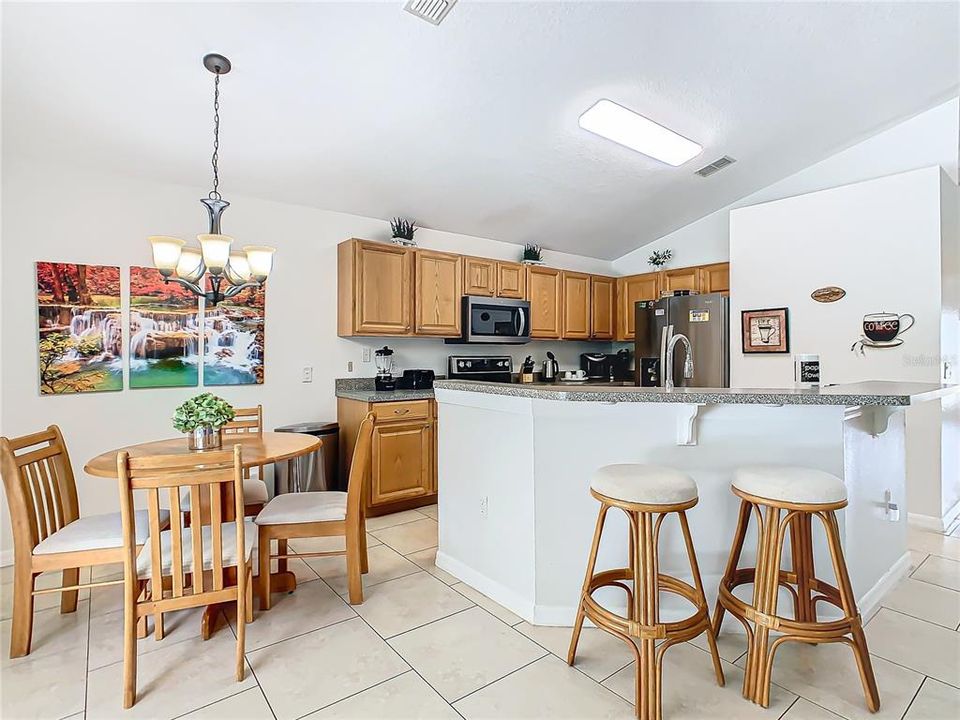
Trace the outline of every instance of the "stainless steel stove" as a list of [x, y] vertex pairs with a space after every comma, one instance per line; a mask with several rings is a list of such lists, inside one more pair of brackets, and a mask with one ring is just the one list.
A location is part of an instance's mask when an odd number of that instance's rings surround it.
[[452, 379], [483, 380], [481, 381], [510, 383], [513, 379], [513, 361], [511, 356], [449, 356], [447, 378]]

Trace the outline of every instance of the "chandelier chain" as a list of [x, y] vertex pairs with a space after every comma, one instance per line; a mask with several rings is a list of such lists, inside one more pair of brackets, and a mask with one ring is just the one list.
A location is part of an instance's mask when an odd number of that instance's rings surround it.
[[220, 124], [219, 109], [219, 92], [220, 74], [216, 72], [215, 77], [214, 108], [214, 136], [213, 151], [211, 161], [213, 172], [213, 188], [208, 197], [219, 200], [221, 196], [218, 189], [219, 185], [218, 155], [219, 147], [219, 128]]

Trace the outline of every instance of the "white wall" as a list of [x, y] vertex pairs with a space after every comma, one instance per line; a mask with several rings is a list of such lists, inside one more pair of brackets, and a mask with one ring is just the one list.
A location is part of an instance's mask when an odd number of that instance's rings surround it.
[[[189, 239], [205, 229], [206, 214], [198, 200], [206, 195], [206, 189], [159, 184], [126, 177], [100, 175], [77, 169], [4, 162], [0, 312], [0, 363], [3, 394], [0, 415], [0, 434], [14, 436], [59, 423], [68, 441], [84, 513], [117, 511], [116, 482], [83, 476], [82, 464], [97, 454], [127, 444], [174, 435], [169, 419], [178, 403], [198, 392], [197, 388], [141, 389], [67, 396], [40, 396], [37, 381], [37, 319], [34, 262], [38, 260], [120, 265], [125, 334], [128, 338], [126, 307], [129, 265], [151, 265], [148, 234], [171, 234]], [[334, 378], [347, 376], [347, 362], [354, 361], [354, 376], [373, 376], [375, 364], [361, 362], [362, 345], [381, 346], [386, 342], [395, 349], [399, 368], [424, 367], [445, 372], [447, 355], [475, 350], [430, 339], [340, 339], [336, 330], [337, 243], [351, 237], [387, 239], [390, 231], [385, 221], [230, 195], [228, 186], [226, 196], [233, 203], [224, 216], [224, 230], [243, 244], [267, 244], [277, 246], [276, 266], [267, 292], [265, 383], [261, 386], [218, 387], [215, 391], [238, 405], [263, 404], [268, 427], [304, 420], [335, 419]], [[421, 246], [510, 260], [519, 259], [521, 248], [507, 243], [423, 229], [416, 235]], [[532, 353], [540, 361], [551, 348], [564, 366], [577, 366], [580, 352], [599, 347], [592, 343], [536, 342], [509, 350], [517, 361]], [[545, 259], [554, 266], [610, 274], [610, 262], [550, 252]], [[10, 550], [9, 519], [3, 501], [1, 550]], [[300, 383], [302, 367], [314, 367], [313, 384]], [[491, 348], [482, 352], [505, 353], [503, 348]]]
[[[935, 165], [943, 167], [956, 184], [958, 177], [958, 138], [960, 134], [960, 98], [955, 98], [845, 149], [812, 166], [769, 186], [617, 259], [613, 264], [618, 274], [626, 275], [650, 271], [647, 259], [654, 249], [672, 248], [674, 257], [669, 267], [681, 267], [729, 260], [729, 214], [732, 209]], [[723, 182], [723, 173], [719, 174], [702, 182]]]

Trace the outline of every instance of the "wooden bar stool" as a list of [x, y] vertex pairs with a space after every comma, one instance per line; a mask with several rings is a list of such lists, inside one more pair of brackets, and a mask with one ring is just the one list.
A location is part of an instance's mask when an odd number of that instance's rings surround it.
[[[698, 503], [698, 487], [690, 477], [674, 469], [640, 464], [617, 464], [600, 468], [592, 478], [590, 492], [601, 503], [567, 659], [569, 665], [573, 665], [584, 618], [626, 642], [633, 652], [636, 660], [636, 715], [642, 720], [658, 720], [661, 716], [661, 680], [663, 654], [670, 647], [706, 632], [718, 683], [723, 686], [724, 678], [685, 511]], [[626, 514], [630, 522], [629, 567], [594, 572], [605, 518], [610, 508], [618, 508]], [[694, 586], [676, 578], [659, 573], [658, 542], [662, 522], [668, 513], [677, 513], [690, 563]], [[696, 612], [688, 618], [674, 622], [661, 622], [659, 614], [659, 595], [661, 591], [679, 595], [694, 605]], [[603, 586], [614, 586], [625, 590], [627, 598], [627, 618], [622, 617], [600, 606], [591, 594]]]
[[[747, 632], [748, 652], [742, 696], [764, 707], [768, 707], [774, 655], [779, 646], [788, 641], [811, 643], [843, 642], [852, 648], [859, 670], [868, 709], [875, 713], [881, 704], [865, 638], [843, 555], [835, 511], [847, 506], [846, 489], [841, 479], [822, 471], [798, 467], [759, 466], [738, 469], [731, 490], [742, 500], [735, 534], [727, 567], [720, 586], [714, 621], [715, 633], [719, 634], [724, 612], [728, 611], [742, 623]], [[812, 519], [816, 515], [824, 526], [838, 588], [816, 578], [812, 542]], [[757, 567], [737, 569], [751, 515], [755, 515], [758, 528]], [[782, 586], [789, 591], [794, 601], [794, 618], [777, 615], [778, 590]], [[817, 604], [821, 601], [828, 602], [844, 612], [841, 620], [817, 621]], [[790, 533], [792, 570], [781, 570], [781, 557], [788, 528]], [[754, 587], [752, 603], [747, 603], [734, 596], [733, 591], [737, 586], [752, 583]], [[781, 634], [770, 643], [769, 638], [771, 630]]]

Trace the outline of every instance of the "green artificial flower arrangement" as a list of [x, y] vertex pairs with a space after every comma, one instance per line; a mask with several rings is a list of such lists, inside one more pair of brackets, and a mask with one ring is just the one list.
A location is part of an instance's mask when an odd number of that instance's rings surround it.
[[223, 399], [210, 393], [203, 393], [186, 401], [176, 409], [173, 419], [173, 426], [179, 431], [188, 433], [200, 428], [208, 428], [216, 430], [235, 418], [235, 414], [233, 407]]

